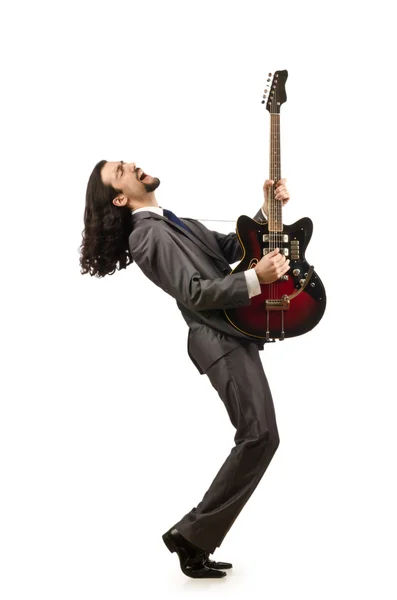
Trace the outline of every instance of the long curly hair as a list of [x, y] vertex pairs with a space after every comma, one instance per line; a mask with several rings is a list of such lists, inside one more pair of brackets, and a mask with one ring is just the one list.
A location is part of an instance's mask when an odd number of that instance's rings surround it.
[[102, 159], [94, 168], [91, 174], [87, 185], [84, 218], [84, 229], [81, 234], [83, 239], [80, 249], [80, 256], [81, 274], [90, 274], [91, 276], [102, 277], [113, 274], [116, 270], [124, 269], [133, 262], [129, 249], [128, 240], [132, 227], [131, 209], [126, 206], [116, 207], [112, 201], [123, 190], [118, 190], [112, 186], [104, 184], [101, 177], [101, 170], [107, 161]]

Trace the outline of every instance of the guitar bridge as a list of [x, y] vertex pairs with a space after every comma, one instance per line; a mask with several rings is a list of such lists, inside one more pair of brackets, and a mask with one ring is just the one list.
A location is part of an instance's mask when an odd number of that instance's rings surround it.
[[265, 301], [265, 307], [267, 311], [274, 311], [279, 310], [277, 311], [289, 310], [290, 304], [290, 302], [288, 298], [284, 298], [280, 299], [269, 299]]

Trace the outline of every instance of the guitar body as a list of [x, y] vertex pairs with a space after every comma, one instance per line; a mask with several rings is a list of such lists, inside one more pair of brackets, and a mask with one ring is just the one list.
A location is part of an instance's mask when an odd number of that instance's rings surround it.
[[309, 218], [303, 218], [291, 225], [283, 225], [281, 233], [270, 233], [268, 223], [262, 224], [244, 215], [237, 220], [236, 232], [243, 250], [243, 257], [240, 263], [231, 273], [237, 273], [254, 267], [265, 254], [277, 247], [290, 259], [290, 269], [282, 279], [270, 284], [261, 284], [261, 294], [253, 297], [249, 306], [224, 311], [228, 320], [234, 327], [255, 339], [282, 339], [302, 335], [315, 327], [323, 316], [326, 305], [326, 295], [324, 287], [317, 273], [313, 271], [304, 288], [288, 302], [288, 308], [284, 310], [272, 308], [272, 302], [268, 303], [265, 301], [278, 301], [284, 297], [292, 295], [302, 288], [310, 267], [304, 255], [312, 235], [313, 225]]

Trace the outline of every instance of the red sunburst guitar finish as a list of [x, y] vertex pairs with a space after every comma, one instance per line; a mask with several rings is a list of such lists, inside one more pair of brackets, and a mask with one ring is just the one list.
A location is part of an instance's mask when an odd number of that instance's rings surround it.
[[[253, 297], [249, 306], [224, 311], [227, 319], [235, 328], [258, 340], [279, 340], [304, 334], [314, 328], [322, 318], [326, 305], [326, 295], [324, 287], [318, 275], [306, 260], [305, 253], [313, 231], [312, 221], [308, 218], [303, 218], [291, 225], [283, 225], [282, 220], [282, 202], [274, 198], [274, 185], [269, 194], [269, 221], [265, 224], [256, 221], [247, 216], [241, 216], [237, 221], [236, 232], [243, 250], [243, 258], [232, 273], [237, 273], [254, 267], [265, 254], [277, 248], [290, 260], [290, 269], [284, 277], [271, 284], [261, 284], [261, 294]], [[270, 179], [277, 182], [281, 177], [280, 132], [280, 105], [286, 101], [285, 84], [288, 75], [287, 71], [277, 71], [273, 78], [267, 104], [271, 116], [270, 139]]]

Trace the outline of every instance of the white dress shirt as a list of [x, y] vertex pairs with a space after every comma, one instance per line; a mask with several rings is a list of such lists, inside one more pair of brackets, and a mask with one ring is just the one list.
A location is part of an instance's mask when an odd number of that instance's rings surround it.
[[[261, 289], [258, 277], [254, 268], [247, 270], [244, 272], [248, 289], [249, 298], [261, 294]], [[140, 211], [146, 211], [148, 210], [154, 212], [163, 216], [163, 208], [154, 206], [148, 206], [144, 207], [138, 208], [131, 211], [132, 214], [136, 213]], [[261, 208], [264, 218], [267, 219], [267, 217], [262, 208]]]

